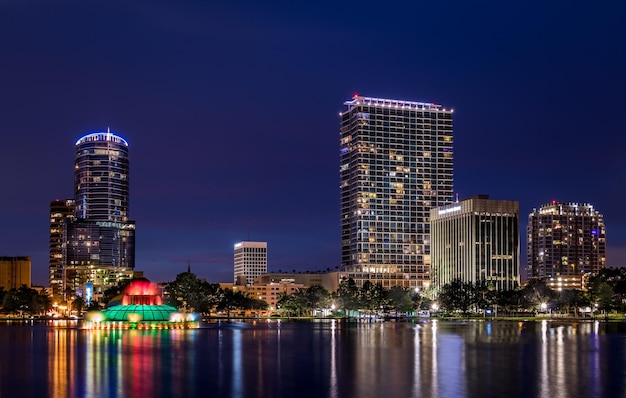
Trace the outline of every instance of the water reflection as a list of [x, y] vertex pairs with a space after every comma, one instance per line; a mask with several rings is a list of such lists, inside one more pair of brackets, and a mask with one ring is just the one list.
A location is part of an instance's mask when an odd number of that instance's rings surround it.
[[40, 396], [63, 397], [104, 396], [134, 397], [183, 396], [219, 396], [240, 397], [301, 395], [327, 397], [421, 396], [426, 397], [515, 397], [624, 396], [626, 332], [623, 324], [605, 324], [598, 322], [508, 322], [504, 321], [388, 323], [348, 323], [334, 321], [292, 322], [259, 321], [254, 324], [221, 322], [190, 330], [82, 330], [74, 324], [0, 324], [0, 345], [4, 351], [0, 366], [0, 396]]

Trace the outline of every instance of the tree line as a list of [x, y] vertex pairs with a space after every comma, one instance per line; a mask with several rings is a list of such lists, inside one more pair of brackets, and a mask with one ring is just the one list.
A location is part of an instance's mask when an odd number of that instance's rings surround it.
[[449, 313], [460, 313], [467, 315], [474, 313], [483, 313], [488, 309], [500, 315], [511, 315], [522, 312], [546, 312], [565, 315], [580, 316], [582, 311], [594, 313], [599, 311], [605, 314], [612, 312], [626, 312], [626, 268], [604, 268], [596, 275], [589, 277], [586, 291], [570, 289], [556, 291], [550, 288], [544, 279], [532, 279], [524, 286], [514, 290], [498, 291], [491, 285], [484, 282], [472, 283], [457, 279], [443, 286], [437, 296], [437, 303], [440, 310]]
[[[315, 285], [289, 295], [281, 294], [277, 306], [277, 312], [285, 316], [311, 316], [317, 311], [330, 309], [336, 315], [349, 315], [355, 311], [382, 314], [396, 313], [400, 314], [434, 308], [441, 313], [469, 315], [483, 313], [490, 310], [499, 315], [512, 315], [522, 312], [548, 312], [579, 316], [581, 309], [588, 309], [593, 312], [598, 311], [606, 314], [617, 311], [626, 313], [626, 268], [604, 268], [597, 275], [589, 277], [587, 291], [575, 290], [553, 291], [544, 280], [532, 279], [524, 286], [514, 290], [499, 291], [486, 282], [472, 283], [457, 279], [443, 286], [437, 294], [428, 291], [420, 293], [397, 286], [386, 290], [380, 283], [375, 284], [367, 281], [359, 288], [353, 279], [342, 279], [336, 292], [330, 292], [321, 286]], [[184, 272], [177, 275], [175, 280], [165, 284], [164, 302], [181, 310], [209, 315], [214, 312], [222, 312], [230, 316], [233, 310], [267, 310], [269, 306], [265, 301], [254, 298], [243, 292], [230, 289], [223, 289], [217, 284], [211, 284], [198, 278], [192, 272]], [[0, 301], [3, 313], [12, 313], [22, 315], [46, 314], [54, 308], [52, 297], [25, 286], [7, 291], [0, 287]], [[100, 303], [92, 303], [88, 306], [80, 296], [71, 301], [71, 309], [78, 311], [100, 309], [123, 291], [132, 280], [128, 280], [106, 290]]]

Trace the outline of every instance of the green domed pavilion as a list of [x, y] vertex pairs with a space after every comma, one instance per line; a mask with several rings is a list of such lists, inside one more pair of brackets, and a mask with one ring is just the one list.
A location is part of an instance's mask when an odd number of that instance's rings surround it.
[[111, 301], [105, 310], [89, 313], [87, 318], [86, 327], [91, 328], [181, 328], [197, 327], [196, 314], [190, 313], [181, 313], [174, 307], [163, 304], [157, 288], [147, 280], [135, 280], [127, 287], [122, 295], [115, 298]]

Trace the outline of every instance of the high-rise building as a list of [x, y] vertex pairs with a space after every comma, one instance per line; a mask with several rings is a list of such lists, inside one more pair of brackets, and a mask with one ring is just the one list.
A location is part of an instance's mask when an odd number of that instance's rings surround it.
[[431, 229], [431, 246], [433, 286], [438, 289], [455, 279], [475, 283], [485, 282], [491, 284], [500, 290], [510, 290], [519, 286], [519, 259], [520, 255], [519, 240], [519, 205], [517, 201], [489, 199], [488, 195], [478, 195], [459, 202], [432, 209], [430, 213]]
[[28, 256], [22, 256], [18, 257], [0, 257], [0, 287], [7, 291], [11, 289], [17, 289], [24, 285], [31, 288], [31, 258]]
[[340, 148], [340, 167], [342, 263], [345, 271], [360, 286], [367, 280], [376, 283], [380, 282], [384, 287], [399, 286], [422, 289], [430, 286], [430, 209], [453, 202], [453, 111], [436, 104], [356, 96], [343, 104], [348, 108], [341, 113]]
[[63, 295], [82, 296], [88, 289], [96, 299], [109, 287], [113, 286], [123, 279], [132, 278], [135, 259], [135, 223], [129, 219], [129, 169], [128, 142], [108, 129], [106, 132], [95, 132], [84, 135], [76, 143], [76, 151], [74, 171], [75, 190], [74, 207], [74, 217], [63, 219], [63, 244], [62, 251]]
[[253, 285], [254, 279], [267, 272], [267, 242], [262, 242], [242, 241], [234, 245], [234, 283], [238, 284]]
[[543, 205], [539, 210], [535, 209], [529, 214], [527, 230], [527, 272], [528, 278], [553, 278], [563, 275], [580, 275], [588, 273], [595, 274], [606, 266], [606, 230], [603, 217], [591, 204], [565, 203], [552, 201], [552, 203]]
[[124, 279], [129, 279], [133, 278], [135, 247], [135, 226], [134, 221], [118, 223], [80, 219], [69, 219], [64, 222], [63, 233], [66, 243], [63, 248], [64, 272], [65, 287], [76, 295], [83, 296], [87, 283], [91, 284], [93, 297], [100, 298], [108, 287], [114, 286]]
[[76, 143], [75, 172], [75, 210], [77, 218], [100, 221], [123, 222], [128, 221], [129, 195], [129, 169], [128, 146], [127, 141], [108, 130], [107, 132], [94, 132], [81, 137]]
[[49, 222], [50, 228], [49, 251], [49, 283], [54, 297], [63, 297], [64, 282], [63, 252], [63, 224], [66, 219], [73, 219], [75, 210], [74, 207], [74, 199], [69, 199], [61, 200], [57, 199], [50, 202], [50, 218]]

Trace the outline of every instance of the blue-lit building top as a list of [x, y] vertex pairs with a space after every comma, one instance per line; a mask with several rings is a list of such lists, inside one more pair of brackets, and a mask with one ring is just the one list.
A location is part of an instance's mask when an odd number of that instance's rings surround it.
[[104, 132], [93, 132], [85, 135], [76, 141], [75, 172], [75, 214], [77, 218], [99, 221], [124, 222], [129, 221], [129, 171], [128, 142], [117, 134], [110, 131]]

